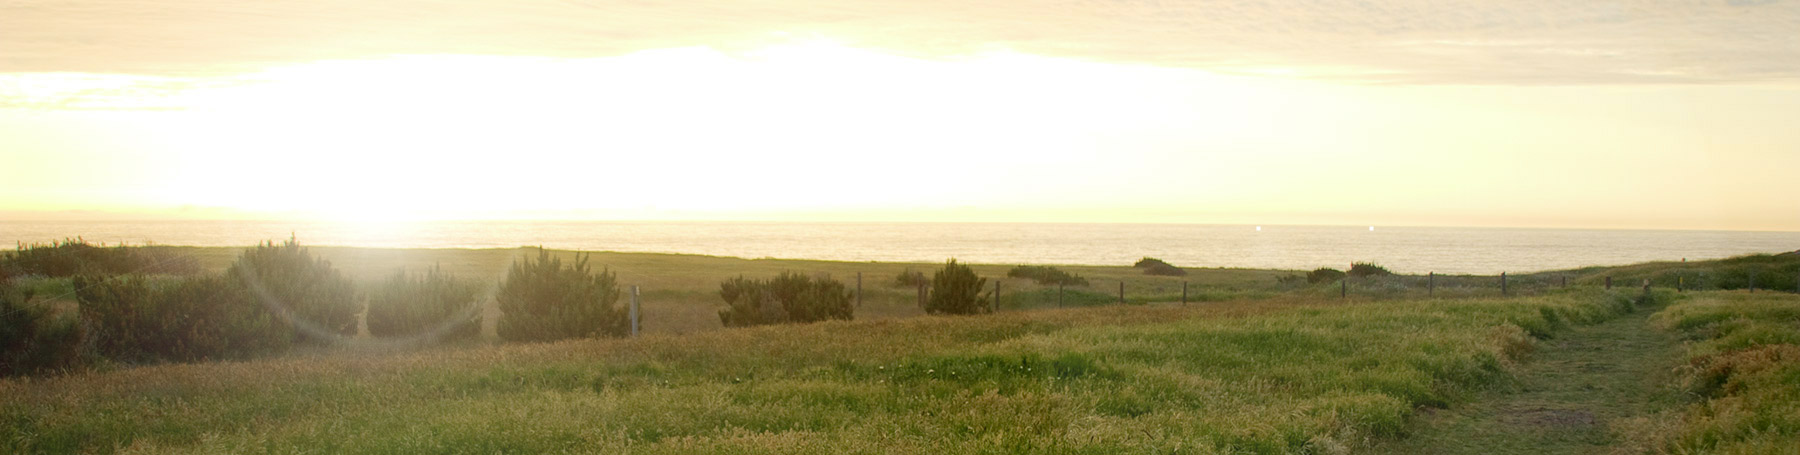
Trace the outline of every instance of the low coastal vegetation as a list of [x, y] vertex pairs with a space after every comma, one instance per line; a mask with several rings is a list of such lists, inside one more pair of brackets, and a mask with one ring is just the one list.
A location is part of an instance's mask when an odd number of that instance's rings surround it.
[[1355, 277], [1359, 278], [1370, 277], [1387, 276], [1394, 275], [1389, 270], [1377, 264], [1366, 262], [1354, 262], [1350, 268], [1345, 274], [1351, 277]]
[[891, 284], [893, 287], [904, 288], [915, 288], [929, 284], [929, 280], [923, 272], [917, 271], [910, 268], [907, 268], [896, 275]]
[[1081, 276], [1069, 273], [1055, 267], [1045, 266], [1019, 265], [1006, 272], [1008, 277], [1015, 278], [1029, 279], [1040, 285], [1051, 286], [1090, 286], [1088, 280]]
[[497, 333], [501, 338], [510, 341], [553, 341], [561, 339], [629, 335], [631, 330], [628, 309], [617, 305], [622, 293], [615, 274], [604, 268], [596, 273], [589, 264], [590, 256], [578, 254], [569, 264], [539, 247], [537, 254], [514, 262], [497, 292], [496, 303], [504, 316], [498, 320]]
[[16, 251], [0, 254], [0, 280], [18, 276], [69, 277], [85, 274], [93, 275], [128, 274], [188, 275], [200, 272], [200, 266], [194, 258], [178, 253], [175, 248], [154, 246], [97, 246], [78, 238], [44, 244], [19, 245]]
[[983, 293], [987, 288], [988, 279], [980, 277], [969, 267], [958, 263], [952, 258], [941, 269], [934, 273], [930, 287], [930, 292], [925, 308], [927, 314], [941, 314], [962, 315], [992, 313], [994, 309], [995, 295]]
[[1681, 334], [1688, 342], [1688, 364], [1679, 369], [1683, 388], [1696, 399], [1661, 436], [1661, 448], [1671, 453], [1784, 453], [1800, 446], [1800, 295], [1738, 292], [1704, 295], [1674, 305], [1654, 316], [1652, 321], [1661, 328]]
[[435, 265], [420, 272], [397, 271], [388, 279], [369, 291], [366, 324], [369, 334], [375, 337], [422, 337], [426, 342], [443, 341], [473, 341], [480, 337], [480, 315], [479, 286], [445, 271]]
[[785, 323], [808, 323], [829, 320], [852, 320], [854, 311], [853, 302], [854, 296], [843, 283], [826, 276], [814, 277], [792, 272], [784, 272], [774, 278], [761, 280], [747, 279], [741, 276], [720, 283], [720, 296], [728, 306], [718, 312], [721, 322], [724, 327], [741, 327]]
[[1346, 276], [1345, 272], [1336, 269], [1328, 268], [1320, 268], [1309, 272], [1306, 276], [1306, 281], [1311, 284], [1334, 283], [1342, 279]]
[[981, 317], [788, 325], [625, 340], [594, 339], [383, 356], [322, 356], [205, 364], [175, 364], [24, 382], [0, 381], [0, 446], [7, 451], [189, 452], [296, 451], [353, 452], [489, 452], [630, 451], [642, 453], [1043, 452], [1336, 453], [1404, 435], [1414, 410], [1455, 404], [1477, 386], [1501, 379], [1536, 343], [1566, 326], [1604, 320], [1643, 304], [1641, 295], [1586, 289], [1523, 298], [1370, 302], [1362, 304], [1242, 303], [1184, 307], [1118, 306], [1073, 310], [1004, 313]]
[[1187, 276], [1187, 271], [1159, 259], [1149, 257], [1145, 257], [1134, 263], [1133, 267], [1140, 269], [1147, 275], [1164, 276]]
[[[64, 241], [1, 254], [0, 374], [33, 376], [0, 381], [0, 452], [482, 451], [793, 452], [1068, 452], [1340, 453], [1406, 437], [1417, 410], [1452, 406], [1507, 378], [1525, 354], [1563, 331], [1671, 300], [1676, 284], [1691, 290], [1756, 285], [1759, 292], [1701, 293], [1656, 315], [1657, 325], [1690, 338], [1691, 362], [1680, 374], [1697, 402], [1647, 435], [1651, 445], [1674, 453], [1763, 452], [1795, 444], [1800, 425], [1791, 419], [1800, 362], [1800, 300], [1770, 293], [1800, 260], [1793, 254], [1534, 273], [1501, 277], [1394, 274], [1369, 262], [1306, 273], [1210, 268], [1179, 279], [1122, 267], [969, 265], [948, 260], [928, 276], [909, 264], [759, 260], [673, 255], [556, 252], [542, 249], [408, 252], [403, 261], [382, 250], [301, 247], [291, 240], [235, 250], [158, 247], [80, 247]], [[630, 339], [623, 283], [646, 284], [650, 326], [743, 327], [735, 330], [670, 330]], [[406, 349], [357, 352], [342, 340], [405, 340]], [[911, 282], [899, 288], [861, 286], [864, 271]], [[143, 257], [192, 265], [174, 269], [144, 267]], [[489, 347], [472, 342], [494, 336], [517, 343]], [[69, 252], [70, 264], [38, 250]], [[896, 319], [927, 314], [980, 316]], [[855, 275], [855, 287], [830, 277]]]

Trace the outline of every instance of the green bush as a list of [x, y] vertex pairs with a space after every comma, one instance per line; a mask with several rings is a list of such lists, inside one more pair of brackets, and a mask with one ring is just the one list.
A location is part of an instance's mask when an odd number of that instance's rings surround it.
[[922, 272], [917, 271], [910, 269], [906, 269], [897, 275], [894, 280], [892, 285], [895, 287], [906, 288], [915, 288], [929, 283], [929, 281]]
[[1320, 268], [1308, 273], [1306, 277], [1308, 283], [1314, 284], [1335, 282], [1345, 277], [1345, 272], [1330, 268]]
[[945, 266], [934, 274], [926, 307], [927, 314], [970, 314], [991, 313], [993, 309], [991, 296], [983, 296], [982, 292], [986, 286], [986, 279], [978, 277], [970, 267], [956, 263], [955, 259], [950, 259]]
[[291, 238], [280, 244], [270, 241], [245, 250], [229, 268], [226, 276], [235, 281], [257, 301], [269, 307], [300, 329], [300, 341], [318, 344], [330, 343], [343, 336], [356, 335], [356, 314], [360, 311], [354, 283], [335, 270], [327, 260], [314, 257]]
[[1088, 286], [1089, 282], [1083, 277], [1071, 274], [1051, 266], [1036, 266], [1020, 265], [1009, 270], [1008, 277], [1033, 279], [1037, 284], [1044, 285]]
[[589, 267], [587, 254], [577, 254], [575, 262], [567, 265], [540, 247], [538, 256], [514, 262], [496, 297], [503, 314], [498, 322], [499, 336], [510, 341], [548, 341], [572, 338], [628, 335], [630, 330], [627, 310], [614, 306], [621, 294], [614, 274], [605, 270], [595, 274]]
[[728, 327], [738, 327], [789, 322], [808, 323], [832, 319], [849, 320], [853, 318], [852, 295], [841, 282], [825, 277], [816, 278], [796, 273], [783, 272], [775, 278], [767, 280], [749, 280], [740, 276], [721, 283], [720, 294], [728, 306], [719, 312], [722, 324]]
[[110, 277], [78, 276], [74, 281], [82, 317], [89, 326], [92, 346], [99, 356], [125, 362], [180, 361], [247, 358], [287, 349], [296, 337], [293, 327], [279, 320], [267, 307], [254, 303], [248, 293], [233, 280], [222, 276], [206, 276], [189, 278], [119, 275]]
[[1390, 271], [1379, 265], [1373, 263], [1361, 262], [1354, 262], [1346, 275], [1353, 277], [1388, 276], [1393, 274]]
[[82, 333], [78, 324], [68, 318], [57, 318], [48, 307], [32, 301], [33, 293], [28, 289], [18, 291], [0, 283], [0, 376], [25, 375], [69, 369], [80, 365], [79, 347]]
[[1147, 266], [1143, 268], [1145, 275], [1164, 276], [1186, 276], [1187, 272], [1183, 269], [1164, 263]]
[[367, 327], [371, 335], [378, 337], [397, 337], [426, 336], [436, 340], [471, 340], [480, 336], [480, 315], [476, 286], [434, 266], [422, 273], [397, 272], [369, 293], [369, 307], [366, 314]]
[[20, 245], [15, 252], [0, 254], [0, 278], [13, 276], [30, 275], [50, 277], [69, 277], [81, 274], [107, 275], [133, 273], [191, 275], [201, 271], [195, 259], [166, 247], [142, 246], [135, 247], [125, 246], [103, 247], [90, 244], [79, 238], [47, 244]]
[[1174, 267], [1173, 265], [1159, 259], [1150, 257], [1144, 257], [1132, 265], [1135, 268], [1146, 268], [1162, 266], [1165, 267]]

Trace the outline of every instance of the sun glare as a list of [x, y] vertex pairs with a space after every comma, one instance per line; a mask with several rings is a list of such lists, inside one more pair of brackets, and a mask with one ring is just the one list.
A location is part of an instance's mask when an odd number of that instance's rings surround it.
[[[572, 207], [606, 211], [784, 211], [891, 205], [950, 196], [913, 178], [939, 168], [931, 163], [955, 158], [972, 167], [957, 172], [980, 175], [979, 166], [1048, 169], [1097, 157], [1094, 143], [1130, 136], [1184, 103], [1168, 71], [996, 53], [941, 60], [902, 57], [819, 40], [729, 52], [707, 47], [649, 50], [611, 58], [577, 59], [461, 56], [401, 56], [372, 60], [326, 61], [271, 69], [188, 91], [176, 99], [194, 120], [175, 126], [187, 176], [166, 192], [171, 203], [304, 213], [335, 220], [401, 220], [467, 217], [470, 213], [499, 210], [541, 211]], [[1033, 162], [1017, 163], [1007, 154], [969, 154], [974, 150], [1032, 151]], [[1107, 88], [1071, 94], [1063, 88], [1079, 84]]]

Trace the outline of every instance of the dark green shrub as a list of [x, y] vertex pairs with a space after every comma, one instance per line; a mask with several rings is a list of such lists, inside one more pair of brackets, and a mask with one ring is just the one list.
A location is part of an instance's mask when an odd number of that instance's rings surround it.
[[366, 315], [366, 323], [370, 334], [377, 337], [402, 337], [425, 336], [438, 340], [471, 340], [480, 336], [480, 313], [477, 298], [477, 285], [461, 280], [435, 266], [422, 273], [397, 272], [369, 293], [369, 305]]
[[784, 272], [775, 278], [767, 280], [749, 280], [740, 276], [721, 283], [720, 295], [728, 307], [719, 311], [722, 324], [728, 327], [737, 327], [790, 322], [807, 323], [832, 319], [849, 320], [853, 318], [852, 295], [841, 282], [825, 277], [811, 277], [795, 273]]
[[1008, 277], [1033, 279], [1037, 284], [1044, 285], [1088, 286], [1089, 282], [1083, 277], [1071, 274], [1051, 266], [1036, 266], [1020, 265], [1009, 270]]
[[615, 306], [621, 294], [614, 274], [605, 270], [595, 274], [589, 267], [587, 254], [577, 254], [575, 262], [567, 265], [540, 248], [538, 256], [514, 262], [496, 297], [498, 305], [503, 313], [497, 327], [500, 337], [510, 341], [548, 341], [572, 338], [628, 335], [630, 330], [627, 310]]
[[0, 376], [39, 374], [78, 367], [82, 362], [80, 355], [80, 340], [82, 335], [80, 327], [72, 318], [60, 318], [48, 307], [32, 301], [33, 294], [30, 289], [17, 290], [0, 283]]
[[1183, 269], [1164, 263], [1159, 263], [1144, 267], [1143, 270], [1146, 275], [1163, 276], [1186, 276], [1187, 272]]
[[1373, 263], [1361, 262], [1354, 262], [1346, 275], [1353, 277], [1388, 276], [1393, 274], [1390, 271], [1379, 265]]
[[80, 274], [106, 275], [131, 273], [191, 275], [200, 272], [198, 261], [167, 247], [143, 246], [95, 246], [77, 238], [46, 244], [20, 245], [16, 251], [0, 255], [0, 277], [31, 275], [50, 277], [68, 277]]
[[174, 361], [247, 358], [287, 349], [296, 337], [294, 329], [280, 319], [268, 308], [255, 302], [235, 280], [222, 276], [206, 276], [189, 278], [120, 275], [111, 277], [79, 276], [74, 281], [82, 317], [89, 326], [92, 345], [97, 355], [125, 362]]
[[993, 309], [991, 297], [982, 295], [987, 279], [978, 277], [972, 269], [951, 259], [945, 266], [934, 274], [931, 284], [931, 290], [927, 301], [926, 310], [928, 314], [970, 314], [991, 313]]
[[311, 256], [307, 249], [299, 246], [292, 238], [280, 244], [266, 242], [244, 251], [228, 269], [227, 278], [234, 280], [256, 300], [300, 329], [301, 341], [319, 344], [335, 341], [339, 337], [356, 335], [356, 314], [360, 311], [353, 282], [334, 270], [329, 261]]
[[916, 288], [922, 285], [930, 283], [926, 276], [921, 272], [910, 269], [906, 269], [897, 275], [893, 282], [893, 287], [908, 288]]
[[1143, 257], [1132, 266], [1135, 268], [1146, 268], [1159, 266], [1168, 267], [1174, 267], [1174, 266], [1159, 259], [1148, 257]]
[[1335, 282], [1344, 278], [1346, 274], [1342, 271], [1330, 268], [1320, 268], [1308, 273], [1306, 277], [1308, 283], [1314, 284]]
[[721, 322], [725, 327], [740, 327], [779, 323], [787, 319], [786, 311], [776, 304], [764, 281], [750, 280], [740, 276], [723, 281], [720, 286], [720, 296], [726, 302], [727, 307], [719, 311]]

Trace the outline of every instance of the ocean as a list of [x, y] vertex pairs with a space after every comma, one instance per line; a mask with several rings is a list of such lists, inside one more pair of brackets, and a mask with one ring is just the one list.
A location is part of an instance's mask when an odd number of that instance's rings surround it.
[[1768, 232], [1419, 227], [1131, 224], [694, 222], [482, 221], [353, 224], [321, 222], [248, 221], [0, 221], [0, 241], [29, 244], [78, 237], [94, 243], [211, 246], [247, 246], [263, 240], [297, 238], [302, 244], [396, 248], [506, 248], [527, 246], [596, 251], [680, 253], [757, 258], [940, 262], [951, 257], [970, 263], [1128, 265], [1143, 257], [1155, 257], [1183, 267], [1228, 267], [1289, 269], [1344, 268], [1354, 261], [1374, 262], [1400, 273], [1513, 273], [1651, 261], [1712, 259], [1751, 253], [1774, 253], [1800, 250], [1800, 232]]

